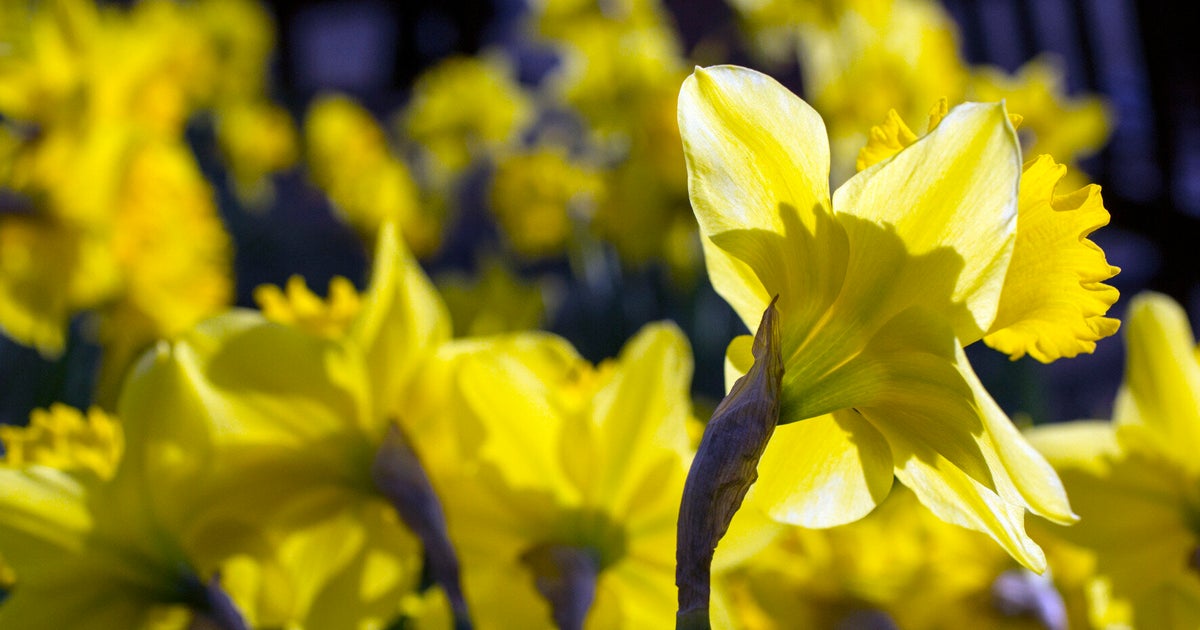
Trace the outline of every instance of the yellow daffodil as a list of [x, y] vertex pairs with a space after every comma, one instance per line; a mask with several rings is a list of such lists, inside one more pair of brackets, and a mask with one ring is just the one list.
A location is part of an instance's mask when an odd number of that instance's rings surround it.
[[[220, 548], [235, 559], [230, 578], [258, 595], [261, 609], [313, 628], [390, 622], [419, 584], [422, 554], [414, 523], [403, 498], [413, 459], [405, 435], [417, 435], [414, 384], [439, 345], [449, 337], [449, 320], [432, 287], [400, 241], [394, 223], [381, 228], [370, 288], [359, 298], [345, 281], [334, 282], [328, 305], [323, 305], [296, 279], [285, 292], [263, 288], [258, 294], [273, 321], [256, 312], [233, 311], [209, 320], [172, 343], [162, 343], [143, 363], [127, 384], [128, 413], [157, 446], [149, 451], [147, 466], [161, 478], [203, 476], [224, 492], [211, 498], [212, 510], [228, 522], [249, 521], [256, 535], [235, 546], [212, 525], [200, 549]], [[248, 545], [260, 568], [248, 571], [237, 555]], [[156, 409], [171, 409], [174, 422], [154, 424], [149, 420]], [[419, 515], [436, 521], [441, 511]], [[445, 580], [434, 568], [434, 580]]]
[[[940, 518], [989, 534], [1022, 564], [1039, 571], [1046, 565], [1042, 551], [1026, 534], [1023, 523], [1027, 511], [1067, 524], [1076, 519], [1051, 467], [1026, 443], [974, 374], [961, 348], [985, 336], [996, 321], [1006, 282], [1041, 282], [1041, 277], [1013, 278], [1021, 159], [1016, 137], [1002, 104], [967, 104], [952, 110], [934, 131], [891, 158], [863, 171], [829, 196], [829, 150], [822, 120], [809, 106], [768, 77], [741, 67], [698, 69], [682, 86], [679, 115], [690, 179], [691, 200], [700, 225], [710, 277], [715, 287], [753, 331], [772, 296], [778, 296], [784, 370], [781, 421], [760, 462], [759, 493], [776, 519], [809, 526], [831, 526], [860, 519], [889, 493], [894, 475]], [[735, 376], [749, 368], [750, 337], [740, 337], [731, 344], [727, 360]]]
[[448, 518], [462, 557], [465, 584], [479, 628], [652, 628], [668, 626], [674, 610], [673, 584], [676, 517], [689, 454], [685, 425], [689, 417], [690, 351], [681, 331], [668, 324], [653, 324], [630, 340], [618, 358], [592, 367], [566, 341], [555, 337], [498, 343], [467, 356], [460, 362], [458, 395], [466, 400], [462, 422], [479, 426], [480, 440], [478, 464], [462, 467], [446, 482]]
[[235, 188], [244, 199], [265, 201], [272, 191], [265, 181], [269, 174], [289, 168], [296, 162], [298, 141], [292, 119], [285, 110], [277, 106], [264, 103], [239, 103], [228, 108], [221, 113], [217, 127], [217, 137], [229, 166]]
[[432, 159], [431, 168], [438, 172], [433, 179], [457, 176], [477, 158], [508, 146], [530, 121], [533, 114], [532, 101], [512, 76], [513, 72], [506, 63], [495, 57], [453, 57], [436, 64], [418, 78], [413, 88], [412, 99], [401, 115], [399, 122], [406, 136], [425, 148]]
[[835, 25], [829, 28], [809, 28], [802, 31], [798, 58], [805, 78], [806, 95], [828, 123], [832, 154], [832, 170], [835, 182], [842, 182], [851, 175], [855, 153], [864, 141], [862, 133], [894, 107], [910, 120], [923, 113], [928, 95], [958, 97], [963, 94], [968, 69], [958, 55], [957, 32], [952, 19], [939, 4], [930, 0], [896, 0], [882, 1], [848, 2], [844, 8], [830, 10], [837, 16]]
[[139, 468], [123, 451], [123, 431], [113, 418], [95, 408], [85, 413], [56, 404], [48, 410], [33, 412], [28, 428], [5, 427], [0, 436], [6, 451], [0, 462], [0, 550], [16, 576], [12, 591], [0, 604], [0, 622], [6, 628], [124, 628], [154, 630], [185, 629], [192, 623], [216, 623], [219, 628], [236, 628], [241, 619], [217, 581], [204, 582], [181, 545], [181, 531], [163, 523], [162, 517], [188, 503], [188, 497], [170, 497], [171, 506], [157, 501], [165, 496], [155, 491], [157, 480], [141, 477]]
[[438, 248], [441, 236], [441, 218], [422, 208], [416, 185], [403, 161], [392, 155], [384, 130], [365, 108], [345, 96], [325, 96], [316, 100], [309, 109], [304, 128], [308, 167], [314, 182], [324, 190], [349, 224], [370, 242], [383, 223], [390, 221], [399, 222], [406, 241], [420, 255], [429, 255]]
[[499, 159], [492, 180], [489, 198], [492, 213], [514, 251], [524, 257], [541, 257], [561, 254], [576, 231], [590, 219], [602, 190], [601, 178], [595, 169], [574, 161], [561, 150], [549, 146], [529, 151], [511, 153]]
[[212, 194], [181, 135], [187, 118], [203, 102], [208, 50], [204, 33], [188, 27], [183, 10], [171, 3], [143, 3], [130, 10], [99, 10], [89, 1], [64, 0], [50, 5], [38, 5], [21, 16], [30, 36], [0, 57], [0, 112], [5, 116], [3, 185], [27, 206], [19, 215], [6, 216], [0, 224], [0, 238], [5, 244], [0, 281], [0, 326], [14, 338], [52, 356], [62, 351], [67, 320], [83, 311], [99, 311], [101, 341], [106, 349], [97, 399], [104, 405], [113, 405], [121, 375], [134, 354], [155, 338], [173, 335], [225, 306], [232, 295], [229, 239], [217, 215]]
[[1097, 565], [1097, 588], [1115, 600], [1114, 608], [1126, 607], [1127, 621], [1137, 628], [1189, 628], [1200, 624], [1200, 531], [1195, 518], [1200, 509], [1200, 468], [1194, 455], [1200, 446], [1200, 368], [1194, 339], [1185, 310], [1165, 295], [1150, 293], [1138, 296], [1129, 307], [1126, 332], [1126, 378], [1117, 398], [1112, 422], [1084, 421], [1038, 427], [1030, 439], [1057, 469], [1081, 518], [1074, 528], [1047, 528], [1051, 535], [1094, 553]]

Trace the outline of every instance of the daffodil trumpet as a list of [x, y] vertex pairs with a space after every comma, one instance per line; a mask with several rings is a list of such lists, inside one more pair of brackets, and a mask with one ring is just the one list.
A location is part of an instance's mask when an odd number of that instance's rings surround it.
[[757, 478], [757, 465], [779, 420], [781, 383], [783, 374], [777, 311], [773, 300], [764, 313], [753, 343], [754, 364], [746, 374], [738, 379], [729, 393], [718, 406], [707, 425], [685, 483], [678, 521], [676, 581], [679, 590], [677, 630], [696, 630], [709, 628], [710, 573], [714, 552], [750, 487]]

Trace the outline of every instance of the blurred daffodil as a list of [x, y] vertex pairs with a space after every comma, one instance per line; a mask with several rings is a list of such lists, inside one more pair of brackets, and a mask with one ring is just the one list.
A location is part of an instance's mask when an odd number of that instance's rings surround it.
[[673, 613], [675, 526], [689, 452], [685, 425], [689, 418], [690, 351], [682, 333], [671, 324], [649, 325], [630, 340], [618, 358], [592, 367], [562, 338], [521, 336], [479, 350], [462, 359], [458, 373], [465, 421], [478, 425], [481, 438], [479, 461], [448, 478], [448, 514], [455, 539], [462, 554], [465, 584], [480, 628], [644, 628], [668, 626]]
[[549, 146], [522, 152], [514, 152], [499, 158], [492, 181], [489, 198], [491, 211], [508, 242], [518, 255], [531, 258], [561, 255], [580, 228], [589, 223], [603, 190], [601, 177], [594, 168], [572, 160], [564, 151]]
[[[0, 548], [16, 577], [12, 592], [0, 604], [0, 622], [6, 628], [183, 629], [197, 622], [228, 630], [243, 628], [243, 620], [216, 578], [204, 582], [182, 545], [182, 533], [159, 520], [165, 505], [154, 502], [164, 495], [145, 491], [157, 482], [141, 476], [139, 467], [123, 456], [123, 432], [116, 420], [96, 408], [84, 413], [61, 404], [33, 412], [28, 428], [5, 427], [0, 434], [6, 453], [0, 463]], [[189, 501], [186, 497], [175, 497], [176, 505]]]
[[506, 267], [500, 260], [493, 259], [484, 261], [482, 268], [474, 275], [453, 273], [441, 275], [436, 280], [451, 316], [456, 337], [479, 337], [497, 334], [540, 329], [548, 313], [553, 311], [554, 292], [544, 283], [525, 279]]
[[1, 327], [14, 338], [52, 356], [63, 351], [67, 322], [82, 311], [100, 314], [99, 340], [105, 347], [96, 400], [112, 407], [120, 379], [134, 355], [155, 339], [174, 335], [226, 306], [232, 295], [230, 240], [217, 215], [213, 194], [183, 138], [184, 124], [211, 99], [212, 44], [205, 31], [189, 25], [189, 10], [173, 3], [147, 2], [128, 9], [101, 10], [84, 0], [39, 4], [18, 16], [30, 35], [0, 54], [0, 102], [6, 146], [0, 184], [23, 208], [0, 218], [0, 241], [6, 243], [0, 264]]
[[316, 100], [309, 109], [304, 128], [308, 167], [314, 182], [324, 190], [348, 223], [370, 243], [384, 222], [398, 222], [407, 243], [419, 255], [429, 255], [440, 245], [442, 217], [423, 209], [416, 184], [404, 162], [391, 153], [385, 131], [365, 108], [345, 96], [325, 96]]
[[257, 205], [263, 205], [272, 192], [267, 183], [267, 175], [290, 167], [297, 161], [298, 141], [293, 121], [287, 111], [278, 106], [259, 102], [234, 104], [221, 112], [217, 125], [217, 137], [229, 166], [235, 189], [244, 199], [259, 201]]
[[1195, 519], [1200, 506], [1197, 482], [1200, 472], [1194, 453], [1200, 446], [1200, 364], [1186, 312], [1170, 298], [1152, 293], [1137, 296], [1129, 307], [1126, 331], [1126, 379], [1117, 397], [1112, 422], [1084, 421], [1039, 427], [1030, 435], [1033, 443], [1057, 469], [1081, 518], [1074, 528], [1049, 528], [1049, 534], [1096, 554], [1097, 586], [1132, 615], [1124, 621], [1138, 628], [1188, 628], [1200, 624], [1200, 530]]
[[[830, 196], [828, 189], [829, 150], [821, 117], [770, 77], [735, 66], [698, 69], [682, 86], [679, 117], [690, 178], [691, 199], [701, 229], [710, 279], [752, 331], [772, 296], [778, 296], [784, 368], [781, 421], [760, 462], [758, 492], [776, 519], [808, 526], [831, 526], [860, 519], [889, 493], [894, 475], [941, 519], [987, 533], [1022, 564], [1040, 572], [1046, 567], [1043, 552], [1026, 534], [1023, 523], [1027, 511], [1064, 524], [1076, 520], [1054, 471], [1027, 443], [982, 386], [965, 357], [963, 346], [984, 337], [996, 321], [1006, 281], [1041, 282], [1041, 277], [1013, 278], [1021, 160], [1016, 138], [1002, 105], [970, 104], [953, 109], [931, 133], [891, 158], [859, 173]], [[750, 337], [739, 337], [728, 348], [729, 374], [738, 375], [750, 367]]]
[[[154, 409], [172, 409], [175, 421], [166, 426], [138, 424], [157, 445], [149, 460], [158, 476], [202, 475], [225, 492], [210, 499], [226, 522], [251, 522], [250, 557], [266, 561], [257, 572], [237, 565], [236, 577], [249, 588], [282, 573], [286, 587], [260, 587], [265, 607], [289, 613], [287, 618], [316, 628], [344, 625], [348, 614], [355, 624], [386, 624], [400, 613], [401, 603], [418, 588], [424, 548], [433, 580], [445, 587], [458, 620], [465, 618], [453, 554], [440, 523], [443, 518], [414, 442], [415, 384], [437, 347], [449, 337], [449, 320], [431, 285], [401, 242], [394, 223], [381, 227], [370, 287], [359, 297], [347, 281], [334, 281], [329, 301], [320, 300], [296, 279], [285, 290], [260, 289], [257, 294], [267, 312], [233, 311], [206, 321], [171, 344], [161, 344], [129, 381], [127, 399], [139, 409], [130, 415], [143, 419]], [[234, 556], [240, 547], [211, 532], [207, 539]]]
[[513, 71], [500, 57], [453, 57], [442, 61], [422, 74], [415, 83], [411, 100], [397, 120], [405, 134], [428, 152], [434, 181], [456, 177], [476, 159], [505, 148], [517, 139], [518, 135], [531, 120], [534, 112], [531, 99], [513, 77]]

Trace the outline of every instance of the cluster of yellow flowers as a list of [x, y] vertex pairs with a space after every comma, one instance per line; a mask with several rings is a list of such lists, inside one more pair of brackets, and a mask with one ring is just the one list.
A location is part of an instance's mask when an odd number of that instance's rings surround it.
[[[644, 325], [615, 357], [593, 365], [569, 340], [538, 328], [549, 298], [509, 266], [560, 256], [587, 267], [600, 250], [633, 267], [661, 260], [681, 274], [704, 263], [710, 283], [752, 333], [730, 340], [723, 368], [730, 393], [712, 418], [740, 412], [770, 425], [748, 467], [749, 492], [701, 523], [723, 535], [711, 564], [711, 600], [703, 628], [1195, 628], [1200, 618], [1200, 357], [1183, 309], [1163, 295], [1141, 295], [1129, 306], [1127, 375], [1112, 419], [1018, 429], [982, 385], [963, 348], [978, 341], [1011, 357], [1050, 362], [1088, 352], [1116, 332], [1114, 268], [1088, 236], [1109, 221], [1099, 190], [1059, 162], [1096, 147], [1107, 123], [1098, 101], [1064, 101], [1060, 77], [1039, 61], [1012, 77], [962, 65], [951, 23], [936, 4], [919, 0], [733, 1], [766, 61], [795, 54], [805, 67], [811, 105], [765, 74], [732, 65], [687, 70], [680, 40], [654, 0], [537, 2], [523, 24], [529, 36], [559, 52], [561, 62], [531, 89], [503, 53], [448, 59], [421, 76], [390, 129], [345, 95], [318, 96], [297, 135], [290, 114], [268, 100], [265, 68], [274, 43], [268, 14], [247, 0], [143, 1], [126, 10], [71, 0], [0, 5], [0, 330], [50, 356], [63, 352], [69, 320], [94, 315], [105, 358], [91, 409], [55, 404], [32, 412], [26, 427], [0, 426], [0, 629], [668, 628], [677, 613], [680, 509], [705, 463], [737, 450], [693, 412], [691, 386], [694, 364], [689, 338], [671, 321]], [[222, 152], [228, 182], [246, 206], [270, 202], [271, 175], [302, 156], [305, 172], [372, 252], [366, 287], [336, 277], [321, 297], [299, 276], [254, 291], [258, 309], [232, 307], [231, 242], [184, 130], [206, 120]], [[477, 278], [457, 276], [435, 286], [418, 261], [442, 248], [466, 187], [476, 185], [505, 244]], [[776, 381], [763, 401], [745, 384], [766, 373]]]

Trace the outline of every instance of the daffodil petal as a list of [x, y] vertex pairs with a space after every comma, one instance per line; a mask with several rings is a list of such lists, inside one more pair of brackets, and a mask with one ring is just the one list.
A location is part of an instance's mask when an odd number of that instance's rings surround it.
[[1195, 538], [1180, 522], [1180, 498], [1194, 493], [1193, 482], [1170, 462], [1151, 455], [1120, 452], [1115, 427], [1101, 422], [1072, 423], [1039, 427], [1031, 432], [1031, 440], [1056, 468], [1081, 518], [1075, 525], [1051, 530], [1055, 536], [1096, 551], [1101, 570], [1110, 577], [1123, 596], [1135, 596], [1188, 570], [1186, 560], [1195, 549]]
[[1200, 365], [1194, 352], [1195, 343], [1186, 312], [1176, 303], [1162, 294], [1148, 293], [1137, 296], [1130, 306], [1127, 318], [1127, 351], [1126, 384], [1118, 399], [1115, 420], [1123, 446], [1127, 448], [1139, 448], [1134, 440], [1145, 440], [1156, 452], [1164, 454], [1184, 469], [1195, 472], [1200, 471], [1200, 462], [1195, 455], [1200, 446]]
[[[1021, 170], [1020, 149], [1002, 104], [967, 103], [954, 108], [937, 128], [891, 159], [857, 174], [834, 193], [833, 206], [848, 233], [851, 254], [845, 285], [856, 294], [843, 295], [853, 309], [874, 310], [886, 316], [913, 304], [947, 309], [956, 334], [966, 344], [979, 338], [992, 324], [1015, 239], [1018, 186]], [[883, 267], [878, 252], [904, 253], [909, 260], [922, 260], [926, 264]], [[886, 277], [891, 292], [879, 294], [881, 283]], [[876, 304], [884, 297], [892, 297], [896, 304]], [[947, 279], [953, 284], [949, 295], [943, 294]], [[847, 215], [860, 221], [845, 221]]]
[[[353, 480], [358, 469], [353, 463], [366, 445], [366, 419], [370, 405], [362, 386], [361, 357], [336, 342], [312, 336], [293, 328], [267, 322], [253, 311], [233, 311], [206, 321], [175, 343], [162, 342], [136, 367], [126, 384], [117, 409], [127, 429], [125, 460], [117, 475], [130, 477], [130, 483], [112, 483], [124, 492], [110, 499], [129, 514], [139, 514], [149, 502], [156, 507], [153, 522], [188, 534], [184, 538], [201, 537], [210, 520], [261, 520], [330, 479]], [[136, 541], [142, 533], [126, 525], [127, 532], [116, 531], [112, 534]], [[171, 422], [162, 422], [164, 408], [171, 410]], [[138, 478], [156, 479], [146, 490]]]
[[685, 423], [690, 416], [689, 392], [692, 369], [691, 350], [683, 333], [672, 323], [647, 325], [625, 345], [621, 352], [613, 378], [593, 396], [592, 422], [605, 452], [600, 459], [605, 464], [601, 469], [589, 471], [594, 483], [611, 501], [618, 502], [635, 487], [621, 487], [621, 483], [636, 482], [643, 478], [645, 468], [655, 463], [644, 455], [668, 449], [678, 454], [680, 465], [691, 455]]
[[[816, 313], [833, 299], [840, 284], [839, 266], [845, 255], [840, 240], [813, 236], [829, 228], [829, 148], [824, 124], [813, 109], [767, 75], [733, 66], [698, 69], [684, 82], [679, 99], [679, 123], [689, 175], [689, 193], [700, 227], [711, 279], [718, 292], [728, 301], [753, 331], [774, 291], [787, 287], [779, 308], [785, 313], [807, 307]], [[730, 232], [758, 232], [785, 238], [759, 238], [776, 250], [801, 242], [784, 256], [777, 251], [768, 254], [787, 263], [784, 267], [763, 266], [729, 253], [717, 237]]]
[[921, 502], [942, 520], [988, 534], [1017, 561], [1040, 574], [1046, 567], [1045, 556], [1041, 549], [1024, 531], [1025, 507], [1004, 500], [992, 490], [973, 478], [941, 454], [927, 445], [909, 439], [906, 431], [893, 429], [885, 423], [876, 424], [886, 436], [896, 459], [896, 477], [906, 486], [913, 490]]
[[1086, 237], [1109, 221], [1109, 216], [1103, 205], [1098, 186], [1092, 185], [1068, 195], [1054, 195], [1054, 188], [1067, 170], [1045, 154], [1027, 164], [1021, 178], [1017, 237], [1009, 270], [1005, 280], [996, 320], [984, 342], [1016, 360], [1027, 353], [1043, 363], [1094, 351], [1096, 341], [1116, 333], [1119, 321], [1104, 316], [1118, 296], [1117, 289], [1103, 283], [1116, 274], [1119, 269], [1108, 264], [1103, 251]]
[[889, 493], [893, 478], [892, 453], [882, 435], [856, 412], [846, 410], [777, 427], [758, 465], [759, 478], [755, 484], [756, 502], [766, 508], [771, 517], [779, 521], [809, 527], [830, 527], [856, 521], [872, 510]]
[[397, 416], [407, 389], [414, 379], [417, 366], [441, 343], [451, 338], [451, 326], [448, 312], [436, 290], [400, 238], [395, 223], [387, 222], [380, 228], [369, 288], [362, 297], [362, 308], [351, 325], [350, 338], [359, 344], [366, 355], [371, 384], [380, 418], [384, 420]]
[[484, 460], [496, 462], [513, 488], [555, 486], [567, 493], [567, 480], [563, 479], [557, 463], [561, 436], [564, 429], [562, 416], [555, 397], [554, 385], [563, 383], [577, 366], [566, 362], [558, 366], [543, 361], [559, 355], [535, 349], [531, 352], [517, 351], [510, 347], [497, 346], [463, 359], [459, 377], [460, 388], [472, 412], [471, 418], [480, 424], [484, 440], [479, 454]]
[[942, 519], [989, 534], [1022, 564], [1039, 571], [1044, 569], [1045, 558], [1023, 529], [1026, 495], [1033, 497], [1046, 512], [1057, 513], [1060, 507], [1052, 484], [1027, 473], [1007, 470], [1006, 465], [1032, 463], [1037, 460], [1006, 435], [992, 436], [990, 424], [998, 419], [985, 417], [973, 385], [977, 386], [960, 344], [947, 329], [918, 308], [901, 315], [881, 329], [861, 356], [846, 366], [844, 378], [861, 383], [863, 397], [858, 410], [885, 439], [891, 450], [896, 476]]
[[1071, 509], [1066, 492], [1053, 468], [1024, 437], [986, 390], [973, 371], [964, 354], [960, 354], [959, 361], [960, 371], [966, 378], [975, 394], [975, 399], [980, 409], [984, 430], [983, 438], [980, 442], [985, 451], [998, 493], [1014, 502], [1023, 503], [1035, 514], [1064, 525], [1076, 522], [1079, 518]]
[[3, 542], [3, 558], [19, 574], [33, 570], [46, 563], [46, 558], [82, 549], [92, 525], [92, 519], [87, 509], [85, 489], [72, 476], [56, 469], [35, 465], [24, 469], [0, 468], [0, 538]]
[[1068, 467], [1088, 471], [1099, 476], [1107, 467], [1106, 458], [1114, 456], [1120, 451], [1113, 424], [1103, 420], [1088, 420], [1041, 425], [1026, 430], [1025, 435], [1031, 446], [1044, 456], [1055, 468]]

